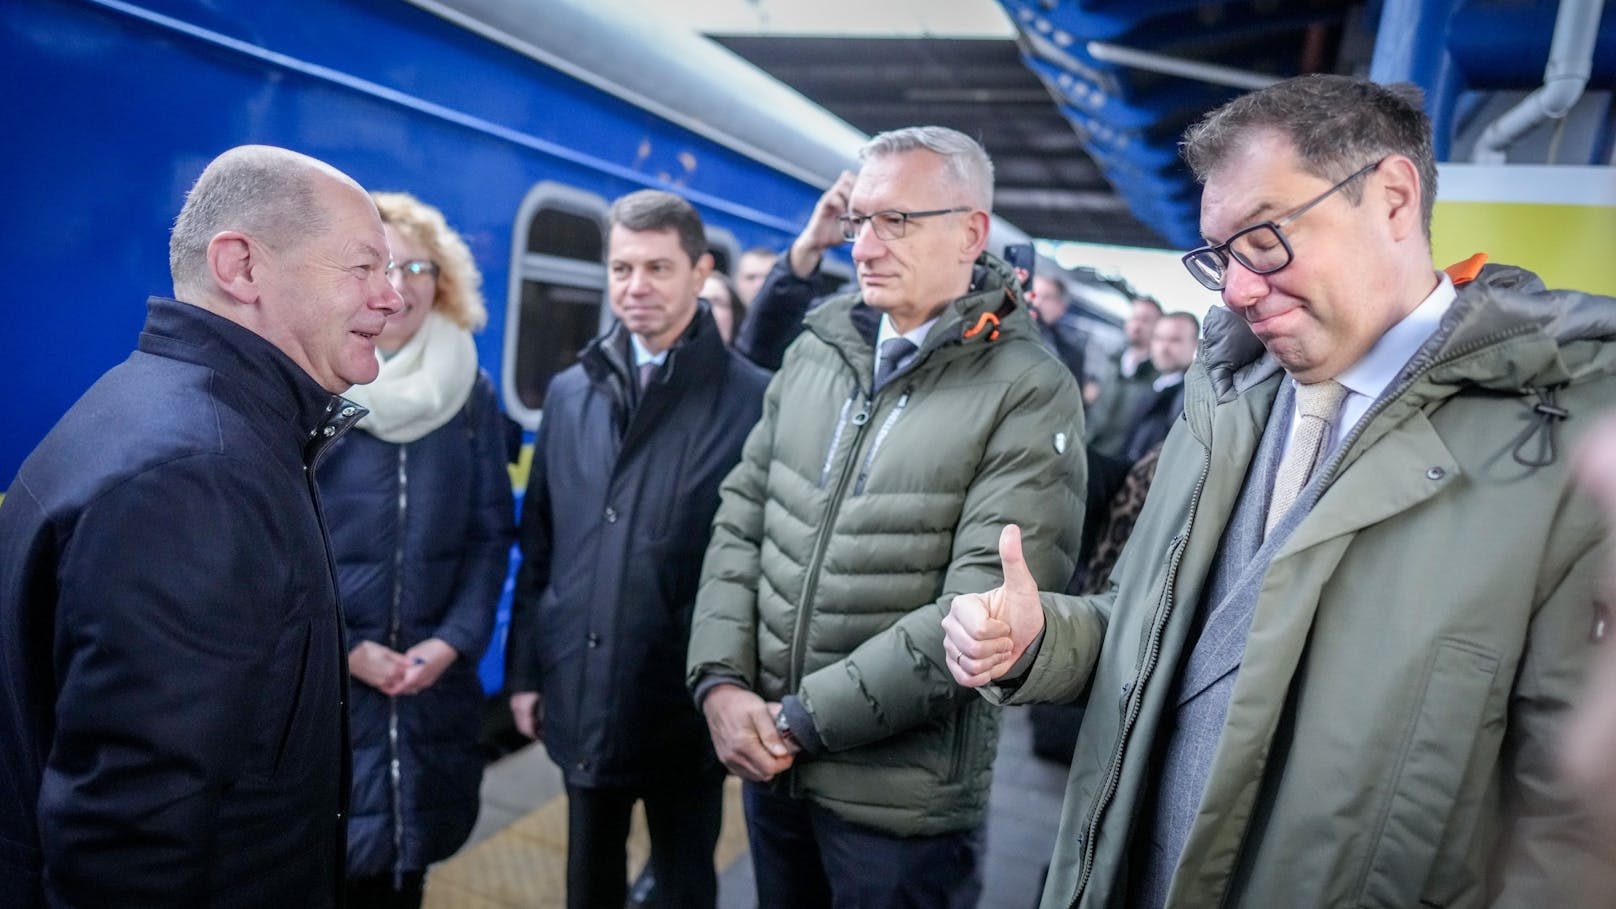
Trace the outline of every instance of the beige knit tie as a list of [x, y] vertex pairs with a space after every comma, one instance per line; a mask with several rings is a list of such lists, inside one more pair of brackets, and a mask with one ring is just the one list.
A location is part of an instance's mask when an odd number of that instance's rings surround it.
[[1298, 384], [1295, 390], [1298, 423], [1275, 476], [1265, 527], [1265, 537], [1293, 506], [1300, 492], [1316, 468], [1322, 443], [1327, 436], [1348, 389], [1334, 379], [1307, 385]]

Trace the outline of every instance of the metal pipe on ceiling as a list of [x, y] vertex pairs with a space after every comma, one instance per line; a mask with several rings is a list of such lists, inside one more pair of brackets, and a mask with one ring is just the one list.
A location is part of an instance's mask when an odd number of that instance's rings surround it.
[[1252, 90], [1264, 88], [1280, 81], [1277, 77], [1235, 68], [1199, 62], [1099, 41], [1091, 41], [1086, 44], [1087, 53], [1095, 59], [1122, 66], [1202, 81], [1208, 83]]
[[1589, 78], [1604, 0], [1561, 0], [1558, 11], [1543, 85], [1486, 127], [1472, 151], [1472, 161], [1476, 163], [1499, 164], [1505, 162], [1508, 147], [1543, 121], [1565, 117], [1581, 97]]

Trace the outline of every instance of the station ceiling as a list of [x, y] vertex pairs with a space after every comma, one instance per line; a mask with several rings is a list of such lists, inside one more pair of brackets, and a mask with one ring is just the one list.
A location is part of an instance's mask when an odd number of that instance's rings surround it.
[[1139, 221], [1086, 152], [1071, 124], [1058, 111], [1048, 90], [1021, 60], [1015, 41], [1006, 39], [803, 37], [711, 35], [714, 40], [867, 134], [910, 125], [937, 124], [957, 129], [981, 141], [996, 165], [995, 212], [1033, 237], [1142, 247], [1169, 248], [1164, 238]]

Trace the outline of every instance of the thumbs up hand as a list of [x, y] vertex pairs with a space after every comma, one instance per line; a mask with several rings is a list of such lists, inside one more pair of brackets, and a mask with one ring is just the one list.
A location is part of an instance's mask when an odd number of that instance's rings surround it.
[[985, 593], [956, 596], [942, 624], [945, 632], [944, 651], [951, 674], [957, 683], [966, 687], [979, 687], [1003, 676], [1015, 663], [1042, 630], [1044, 618], [1036, 583], [1024, 561], [1019, 527], [1011, 523], [1002, 530], [999, 548], [1005, 583]]

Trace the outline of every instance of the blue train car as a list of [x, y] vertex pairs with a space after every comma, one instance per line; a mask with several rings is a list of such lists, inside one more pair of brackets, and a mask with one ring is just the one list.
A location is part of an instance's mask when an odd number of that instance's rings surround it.
[[[371, 189], [406, 189], [440, 207], [470, 245], [484, 275], [491, 322], [478, 339], [480, 359], [499, 380], [506, 410], [531, 429], [540, 417], [546, 383], [611, 316], [604, 304], [604, 222], [609, 199], [646, 186], [677, 190], [698, 205], [722, 262], [755, 244], [783, 248], [806, 218], [820, 192], [852, 158], [863, 136], [709, 42], [564, 3], [400, 3], [395, 0], [322, 0], [275, 8], [245, 0], [16, 0], [0, 6], [0, 54], [4, 60], [4, 224], [16, 271], [0, 353], [6, 365], [0, 471], [6, 486], [28, 452], [88, 385], [133, 348], [148, 294], [168, 295], [167, 234], [185, 192], [207, 161], [226, 148], [247, 142], [287, 146], [331, 162]], [[485, 687], [498, 687], [502, 645], [483, 663]]]
[[851, 162], [862, 135], [709, 42], [569, 3], [400, 3], [395, 0], [318, 0], [281, 7], [242, 0], [14, 0], [0, 7], [0, 56], [4, 61], [4, 234], [14, 252], [14, 282], [0, 352], [7, 369], [0, 474], [9, 483], [21, 460], [81, 391], [133, 347], [147, 294], [170, 294], [166, 235], [186, 189], [208, 160], [226, 147], [249, 142], [287, 146], [329, 161], [370, 188], [408, 190], [440, 207], [466, 237], [485, 276], [491, 326], [479, 337], [481, 359], [499, 379], [506, 408], [530, 429], [538, 420], [546, 382], [602, 324], [603, 222], [609, 199], [644, 186], [677, 190], [699, 206], [721, 262], [752, 245], [785, 246], [834, 174]]

